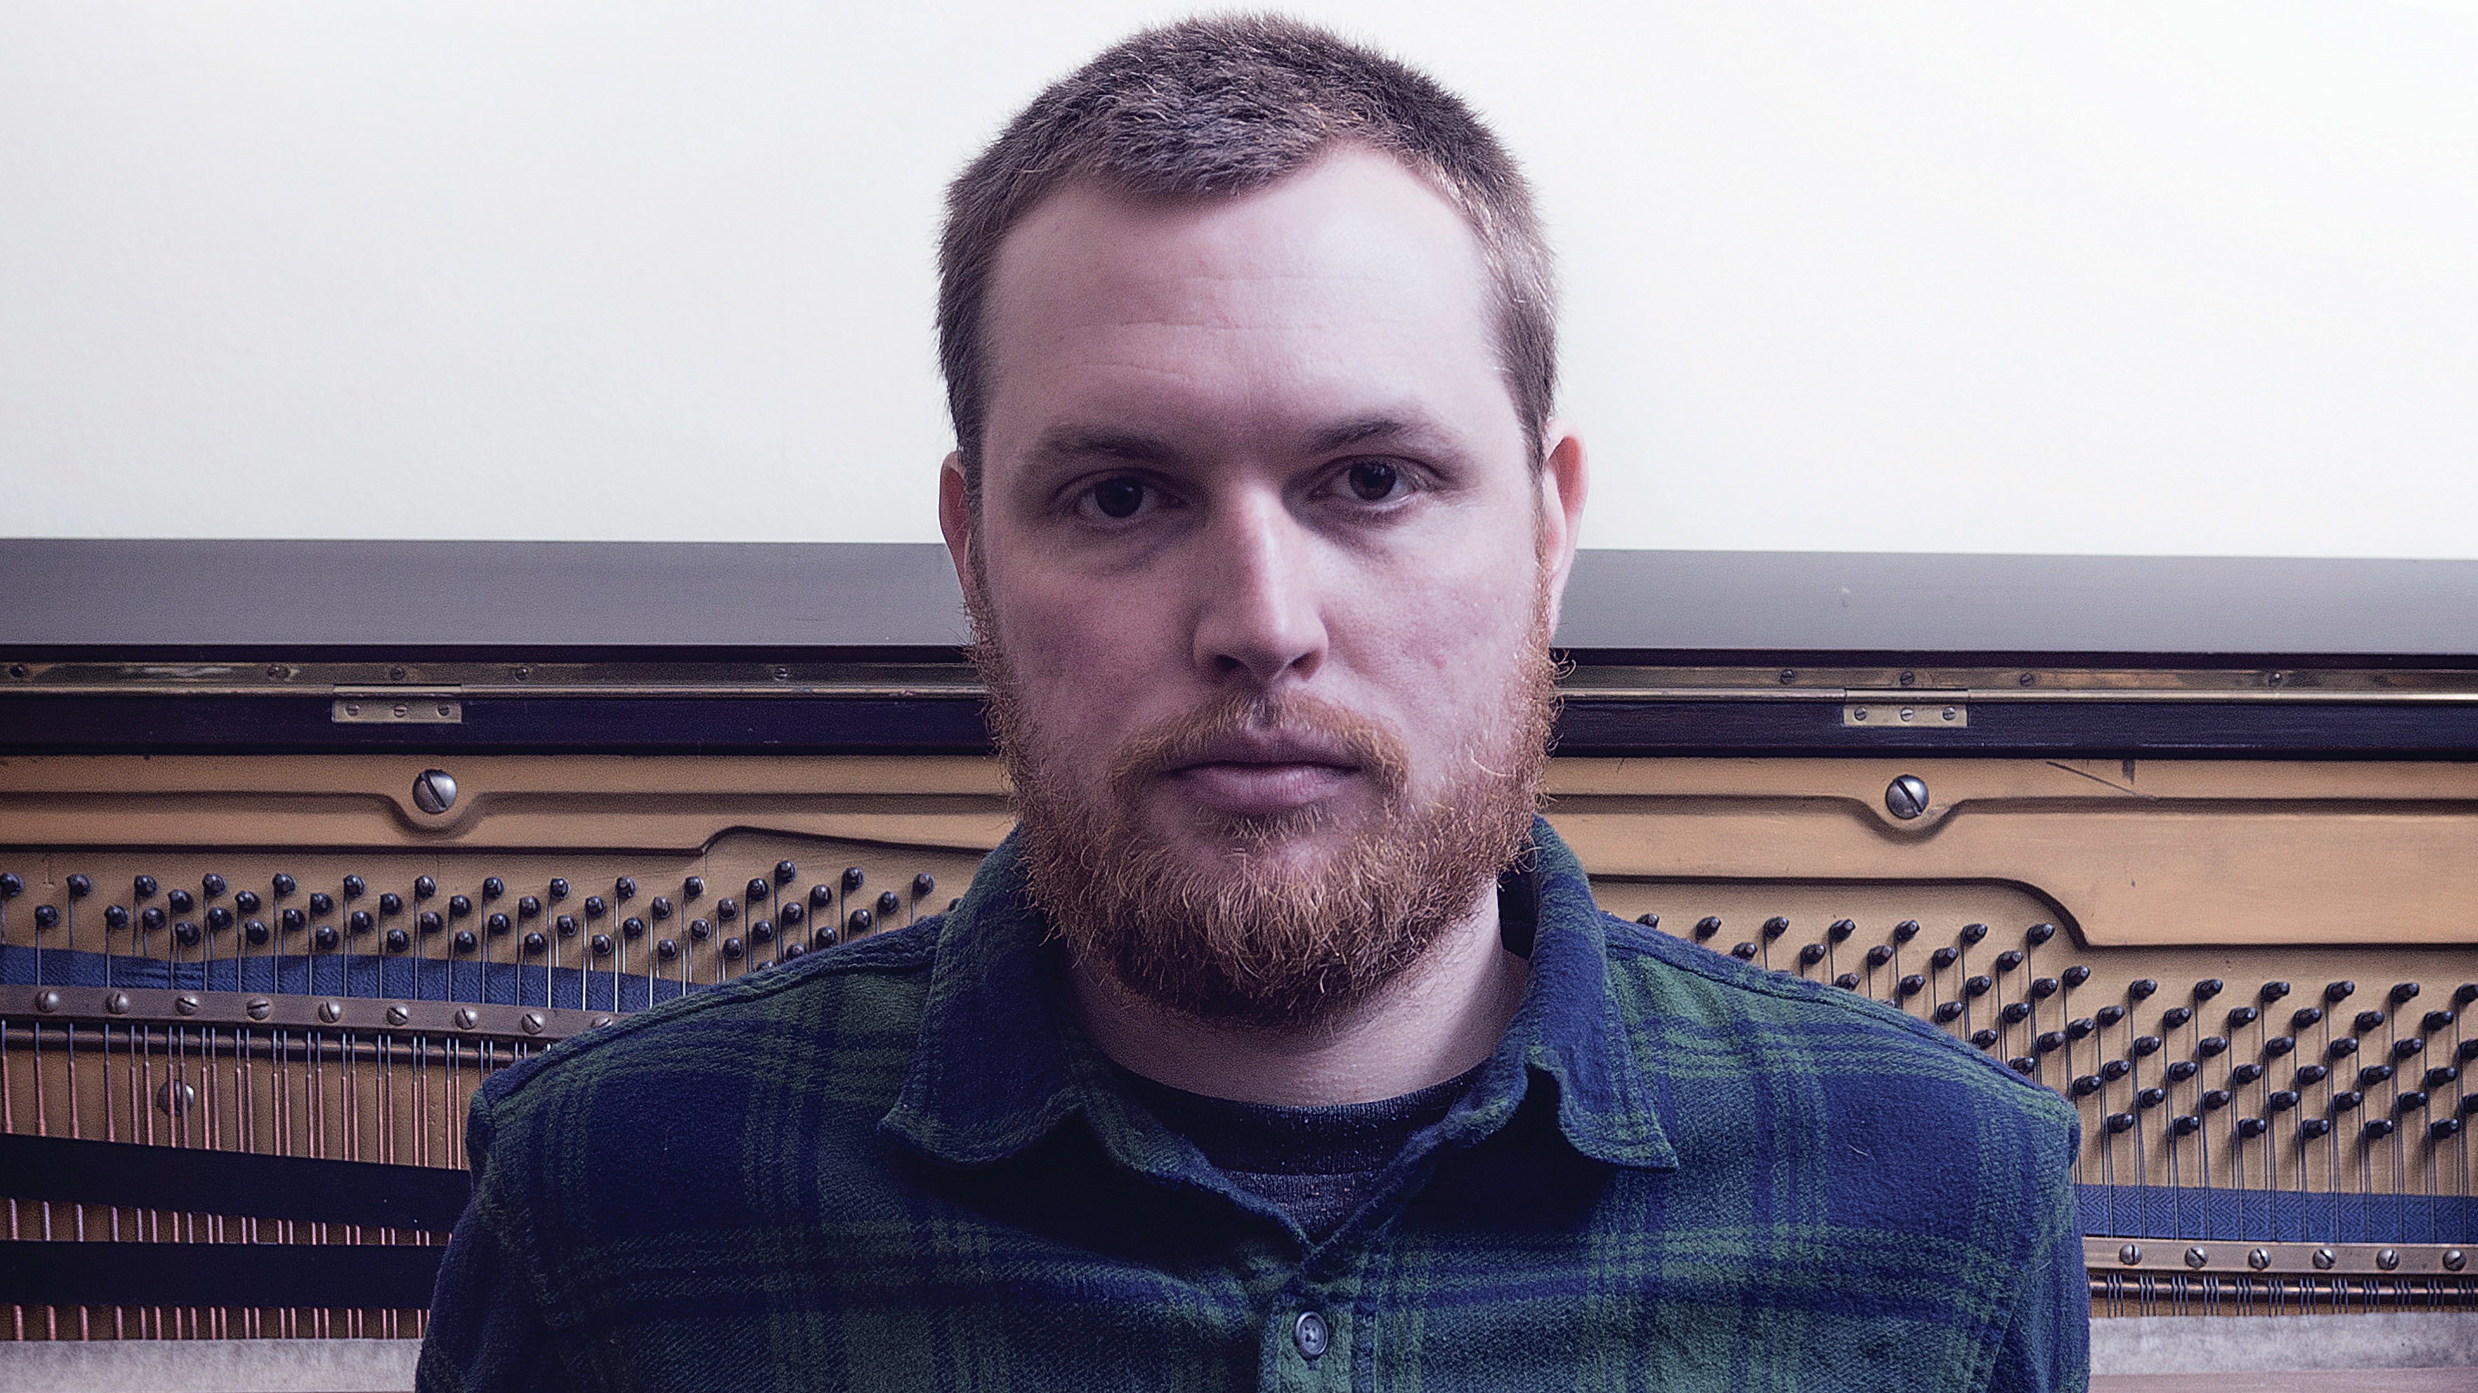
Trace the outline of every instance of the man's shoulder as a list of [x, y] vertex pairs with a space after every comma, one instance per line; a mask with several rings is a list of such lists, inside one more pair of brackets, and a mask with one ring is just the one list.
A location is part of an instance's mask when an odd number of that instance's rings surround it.
[[1920, 1019], [1844, 988], [1739, 960], [1644, 926], [1604, 914], [1612, 984], [1639, 1054], [1657, 1054], [1662, 1068], [1732, 1069], [1796, 1077], [1828, 1092], [1862, 1091], [1888, 1111], [1946, 1112], [1963, 1099], [1982, 1116], [1990, 1108], [2016, 1116], [2055, 1146], [2069, 1145], [2077, 1114], [2064, 1098], [1992, 1056]]
[[879, 1096], [890, 1106], [911, 1059], [944, 917], [936, 916], [844, 946], [814, 952], [622, 1018], [494, 1074], [481, 1091], [476, 1126], [500, 1133], [529, 1121], [578, 1109], [637, 1113], [679, 1108], [709, 1118], [727, 1099], [753, 1109], [795, 1100], [790, 1095], [824, 1092], [863, 1106]]

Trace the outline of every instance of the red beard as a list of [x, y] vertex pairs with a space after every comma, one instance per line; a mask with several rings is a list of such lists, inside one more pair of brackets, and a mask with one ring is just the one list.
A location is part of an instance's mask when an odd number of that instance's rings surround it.
[[[1449, 765], [1455, 777], [1430, 801], [1408, 797], [1408, 754], [1400, 737], [1377, 723], [1317, 698], [1235, 692], [1131, 736], [1114, 754], [1102, 795], [1088, 798], [1042, 745], [979, 594], [969, 598], [977, 638], [972, 653], [987, 687], [991, 725], [1015, 789], [1031, 896], [1075, 958], [1139, 997], [1200, 1020], [1290, 1032], [1335, 1019], [1379, 992], [1419, 960], [1448, 928], [1467, 919], [1497, 877], [1526, 851], [1557, 702], [1545, 596], [1535, 595], [1535, 623], [1507, 676], [1501, 717], [1484, 722]], [[1218, 737], [1243, 729], [1316, 733], [1349, 751], [1377, 793], [1381, 816], [1302, 870], [1274, 853], [1327, 821], [1321, 809], [1217, 820], [1225, 856], [1199, 868], [1139, 813], [1143, 792]]]

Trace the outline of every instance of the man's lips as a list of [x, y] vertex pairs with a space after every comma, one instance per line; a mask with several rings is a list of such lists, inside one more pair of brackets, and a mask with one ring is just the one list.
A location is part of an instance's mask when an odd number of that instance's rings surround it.
[[1292, 810], [1331, 796], [1361, 772], [1361, 761], [1337, 743], [1281, 734], [1244, 732], [1215, 738], [1194, 755], [1180, 761], [1167, 775], [1192, 799], [1224, 815], [1261, 816]]

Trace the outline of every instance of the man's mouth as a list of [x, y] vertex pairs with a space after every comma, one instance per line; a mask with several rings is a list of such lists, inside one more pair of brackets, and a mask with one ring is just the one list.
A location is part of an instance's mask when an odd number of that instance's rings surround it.
[[1362, 772], [1361, 761], [1340, 743], [1280, 732], [1240, 731], [1216, 737], [1168, 771], [1168, 776], [1192, 799], [1213, 811], [1232, 817], [1268, 816], [1308, 806], [1335, 794]]

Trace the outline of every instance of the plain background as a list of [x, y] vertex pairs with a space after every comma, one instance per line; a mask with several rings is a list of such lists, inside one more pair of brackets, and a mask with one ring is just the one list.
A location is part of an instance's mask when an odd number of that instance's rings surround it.
[[[2478, 557], [2478, 2], [2287, 0], [1621, 3], [1320, 0], [1291, 8], [1426, 66], [1489, 115], [1533, 173], [1564, 264], [1566, 410], [1584, 425], [1598, 472], [1585, 543], [1620, 547]], [[1037, 88], [1125, 31], [1187, 10], [1140, 0], [927, 3], [46, 3], [0, 0], [0, 536], [933, 540], [933, 469], [949, 444], [929, 327], [942, 182]]]

